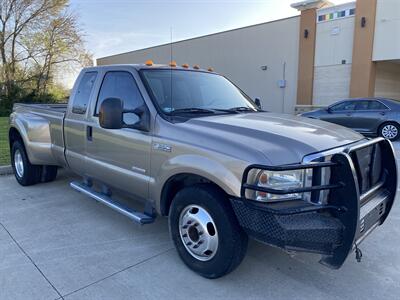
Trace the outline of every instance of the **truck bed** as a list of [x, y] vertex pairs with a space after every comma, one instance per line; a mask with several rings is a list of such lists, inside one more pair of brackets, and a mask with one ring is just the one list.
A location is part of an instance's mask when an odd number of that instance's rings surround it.
[[66, 113], [67, 109], [67, 103], [53, 104], [31, 104], [21, 103], [17, 103], [15, 104], [14, 105], [14, 110], [15, 110], [19, 107], [23, 108], [27, 108], [29, 110], [34, 110], [49, 111], [53, 112]]
[[28, 156], [31, 162], [35, 164], [46, 165], [51, 165], [66, 166], [64, 154], [64, 134], [63, 130], [64, 120], [67, 109], [67, 104], [34, 104], [16, 103], [13, 108], [13, 112], [10, 117], [12, 123], [16, 124], [24, 139], [24, 143], [26, 147]]

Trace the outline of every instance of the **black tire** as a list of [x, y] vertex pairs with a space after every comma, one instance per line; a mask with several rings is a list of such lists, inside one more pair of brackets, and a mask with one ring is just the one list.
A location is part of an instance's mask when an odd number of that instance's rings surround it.
[[[33, 185], [41, 181], [41, 173], [42, 167], [37, 165], [32, 165], [29, 161], [28, 157], [26, 153], [25, 148], [21, 141], [18, 140], [13, 143], [11, 150], [11, 158], [12, 166], [16, 180], [23, 186], [28, 186]], [[16, 168], [15, 159], [15, 155], [17, 151], [20, 153], [21, 160], [23, 165], [23, 172], [22, 176], [18, 174]]]
[[[248, 236], [239, 225], [229, 201], [224, 193], [212, 185], [204, 184], [199, 184], [194, 186], [185, 188], [179, 191], [174, 198], [169, 211], [169, 223], [170, 233], [179, 255], [185, 264], [193, 271], [204, 277], [212, 279], [226, 275], [235, 269], [242, 261], [246, 253], [248, 241]], [[218, 247], [213, 257], [207, 261], [201, 261], [190, 254], [183, 243], [180, 233], [179, 224], [180, 215], [185, 208], [191, 205], [196, 205], [206, 210], [213, 220], [218, 234]]]
[[49, 166], [47, 165], [42, 167], [42, 171], [41, 182], [45, 182], [44, 183], [53, 181], [55, 180], [57, 176], [58, 168], [57, 166]]
[[[392, 141], [399, 139], [400, 135], [400, 127], [398, 123], [392, 122], [385, 122], [387, 123], [383, 123], [379, 128], [378, 133], [379, 136], [383, 137]], [[396, 130], [397, 134], [393, 137], [389, 137], [388, 138], [387, 133], [385, 137], [384, 129], [388, 127], [389, 126], [393, 126]]]

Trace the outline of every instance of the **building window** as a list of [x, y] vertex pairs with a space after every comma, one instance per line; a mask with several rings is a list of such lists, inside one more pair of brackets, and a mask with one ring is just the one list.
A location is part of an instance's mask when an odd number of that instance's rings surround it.
[[348, 9], [325, 14], [321, 15], [318, 16], [318, 22], [321, 22], [328, 21], [340, 18], [343, 18], [347, 16], [354, 16], [355, 14], [355, 8], [351, 8], [353, 9]]

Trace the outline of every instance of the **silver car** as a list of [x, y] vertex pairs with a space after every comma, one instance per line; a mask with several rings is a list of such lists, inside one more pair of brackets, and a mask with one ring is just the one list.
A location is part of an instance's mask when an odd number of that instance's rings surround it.
[[322, 120], [348, 127], [365, 135], [378, 135], [391, 140], [395, 140], [399, 138], [400, 130], [400, 102], [395, 100], [382, 98], [358, 98], [339, 101], [328, 107], [304, 113], [301, 116]]

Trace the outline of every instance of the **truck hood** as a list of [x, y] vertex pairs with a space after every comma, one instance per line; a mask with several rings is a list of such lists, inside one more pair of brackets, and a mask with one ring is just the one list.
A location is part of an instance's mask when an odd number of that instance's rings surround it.
[[223, 115], [195, 118], [180, 124], [188, 131], [193, 131], [193, 143], [197, 143], [224, 153], [229, 153], [244, 158], [248, 152], [255, 151], [263, 154], [271, 165], [276, 165], [301, 162], [305, 155], [345, 145], [361, 140], [363, 136], [350, 129], [330, 123], [318, 120], [284, 114], [268, 113], [243, 113], [245, 114]]

